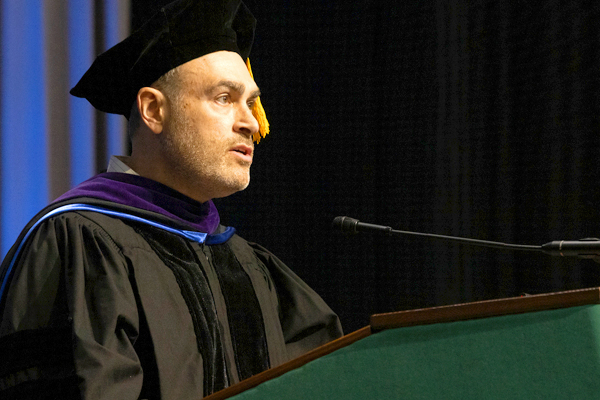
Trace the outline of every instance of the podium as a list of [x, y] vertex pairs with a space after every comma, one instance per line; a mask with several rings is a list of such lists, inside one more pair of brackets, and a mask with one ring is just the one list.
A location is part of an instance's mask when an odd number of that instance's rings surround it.
[[303, 356], [205, 398], [211, 400], [228, 398], [238, 400], [271, 399], [462, 399], [600, 399], [600, 288], [593, 288], [566, 292], [487, 301], [385, 314], [373, 315], [369, 326], [312, 351]]

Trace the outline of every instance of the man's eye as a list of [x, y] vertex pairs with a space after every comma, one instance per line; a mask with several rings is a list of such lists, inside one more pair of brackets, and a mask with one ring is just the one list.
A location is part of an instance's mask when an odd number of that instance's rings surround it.
[[254, 100], [247, 103], [247, 104], [250, 109], [253, 109], [256, 103], [256, 101]]
[[217, 97], [216, 101], [219, 103], [224, 104], [230, 103], [229, 102], [229, 95], [224, 95]]

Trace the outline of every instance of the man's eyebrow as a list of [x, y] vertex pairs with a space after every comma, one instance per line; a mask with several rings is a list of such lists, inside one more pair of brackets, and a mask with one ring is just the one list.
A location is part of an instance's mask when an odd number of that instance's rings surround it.
[[[207, 88], [207, 93], [211, 93], [216, 89], [220, 87], [226, 87], [241, 94], [245, 92], [246, 88], [244, 84], [237, 82], [227, 80], [223, 80]], [[255, 98], [260, 96], [260, 91], [261, 90], [257, 89], [250, 94], [250, 98]]]
[[261, 93], [260, 89], [257, 89], [251, 93], [249, 97], [249, 98], [254, 99], [258, 98], [261, 94]]

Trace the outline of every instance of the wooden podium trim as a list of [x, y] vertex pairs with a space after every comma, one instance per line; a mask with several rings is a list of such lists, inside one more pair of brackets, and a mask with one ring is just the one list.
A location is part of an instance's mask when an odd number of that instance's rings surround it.
[[314, 360], [353, 343], [370, 335], [371, 331], [370, 326], [363, 328], [317, 348], [299, 357], [289, 361], [277, 367], [272, 368], [213, 394], [204, 398], [204, 400], [222, 400], [233, 396], [259, 385], [264, 382], [275, 378], [282, 375], [287, 372], [300, 367]]
[[373, 332], [387, 329], [419, 325], [458, 321], [481, 318], [563, 308], [600, 303], [600, 288], [590, 288], [549, 294], [531, 295], [520, 297], [469, 303], [381, 314], [371, 315], [370, 325]]

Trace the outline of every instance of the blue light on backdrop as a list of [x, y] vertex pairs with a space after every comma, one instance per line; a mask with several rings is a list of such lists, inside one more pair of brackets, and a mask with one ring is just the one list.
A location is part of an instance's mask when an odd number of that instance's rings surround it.
[[[129, 15], [128, 7], [124, 10], [123, 0], [105, 0], [104, 6], [105, 14], [105, 47], [109, 48], [116, 44], [123, 39], [124, 31], [128, 31], [128, 24], [123, 24], [123, 15]], [[124, 144], [123, 130], [124, 119], [121, 115], [107, 114], [107, 155], [123, 154]], [[106, 166], [109, 160], [105, 160]]]
[[[62, 103], [64, 125], [69, 132], [61, 153], [68, 162], [68, 173], [53, 167], [53, 161], [49, 155], [49, 136], [53, 134], [48, 123], [49, 113], [62, 99], [48, 99], [48, 93], [65, 90], [49, 78], [48, 65], [59, 65], [68, 71], [68, 83], [71, 88], [89, 67], [96, 53], [95, 45], [100, 37], [106, 48], [113, 45], [126, 36], [129, 25], [129, 2], [121, 0], [70, 0], [59, 5], [64, 9], [64, 15], [59, 15], [59, 22], [66, 21], [68, 35], [61, 44], [68, 47], [66, 60], [47, 51], [47, 30], [66, 30], [56, 23], [57, 4], [47, 0], [1, 0], [1, 21], [0, 66], [1, 70], [0, 139], [1, 160], [0, 179], [0, 256], [4, 256], [28, 220], [51, 201], [56, 194], [50, 191], [50, 179], [62, 181], [64, 187], [72, 187], [96, 174], [97, 154], [123, 154], [123, 137], [124, 121], [121, 116], [109, 116], [107, 120], [105, 149], [97, 149], [95, 111], [86, 100], [71, 97], [68, 106]], [[102, 8], [102, 22], [93, 12]]]
[[[70, 153], [72, 165], [71, 172], [71, 185], [82, 182], [94, 174], [94, 111], [84, 99], [71, 97], [70, 106], [70, 129], [71, 149]], [[69, 86], [73, 87], [89, 67], [94, 55], [94, 20], [92, 0], [71, 0], [69, 6]]]
[[3, 1], [2, 6], [2, 53], [1, 67], [2, 71], [1, 120], [2, 175], [1, 196], [2, 252], [4, 255], [25, 223], [42, 207], [48, 202], [48, 173], [46, 155], [45, 119], [46, 115], [43, 47], [44, 46], [42, 0], [31, 1]]

